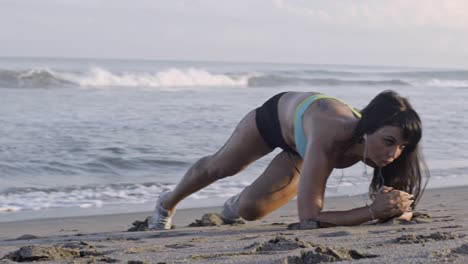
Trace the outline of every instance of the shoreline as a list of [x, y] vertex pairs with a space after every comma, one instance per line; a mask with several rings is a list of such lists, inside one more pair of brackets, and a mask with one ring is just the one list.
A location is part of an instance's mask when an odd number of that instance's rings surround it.
[[[37, 218], [24, 218], [17, 219], [13, 218], [12, 220], [0, 221], [0, 239], [3, 232], [3, 226], [8, 226], [23, 223], [26, 227], [28, 224], [45, 223], [51, 221], [58, 221], [62, 222], [73, 221], [88, 221], [91, 219], [100, 219], [104, 220], [111, 219], [118, 219], [119, 222], [128, 219], [144, 219], [144, 217], [150, 216], [153, 211], [145, 210], [141, 210], [132, 212], [116, 213], [112, 212], [112, 210], [106, 210], [110, 213], [100, 213], [96, 214], [86, 213], [68, 216], [61, 212], [58, 217], [52, 212], [52, 216], [48, 216]], [[364, 206], [363, 194], [358, 195], [344, 195], [328, 197], [325, 198], [324, 210], [333, 210], [338, 208], [338, 204], [345, 200], [346, 200], [345, 204], [353, 207]], [[200, 207], [184, 207], [177, 210], [176, 217], [172, 220], [176, 222], [177, 226], [190, 224], [186, 221], [182, 221], [183, 217], [179, 217], [179, 215], [183, 215], [186, 219], [186, 215], [190, 217], [199, 212], [221, 212], [221, 206], [202, 206]], [[426, 189], [424, 194], [417, 208], [417, 210], [424, 201], [425, 196], [433, 192], [440, 193], [449, 193], [453, 191], [466, 190], [468, 191], [468, 186], [452, 186], [450, 187], [446, 187]], [[273, 216], [279, 212], [285, 211], [293, 211], [297, 214], [296, 205], [296, 198], [290, 201], [290, 202], [267, 217]], [[100, 211], [102, 208], [61, 208], [64, 212], [78, 210]], [[40, 212], [32, 212], [32, 214], [40, 214]], [[26, 212], [17, 212], [20, 213], [28, 213]], [[155, 204], [151, 201], [151, 205]]]
[[[134, 214], [140, 214], [148, 212], [151, 212], [156, 200], [137, 204], [127, 204], [107, 205], [100, 207], [90, 207], [86, 208], [76, 207], [70, 207], [47, 209], [43, 209], [36, 211], [32, 210], [9, 212], [0, 212], [0, 224], [5, 223], [24, 221], [44, 220], [54, 218], [70, 218], [102, 216]], [[190, 209], [197, 209], [221, 207], [224, 202], [228, 197], [218, 197], [216, 198], [206, 198], [194, 200], [195, 199], [187, 199], [181, 202], [178, 207], [178, 211]], [[468, 188], [468, 179], [461, 185], [456, 185], [450, 180], [445, 182], [445, 185], [433, 185], [431, 180], [425, 192], [429, 192], [433, 190], [438, 190], [464, 188]], [[360, 194], [350, 193], [346, 189], [343, 194], [337, 194], [330, 191], [325, 195], [325, 200], [354, 197], [363, 197], [365, 193]], [[364, 190], [362, 186], [360, 186], [360, 191]], [[349, 187], [341, 187], [345, 189]]]

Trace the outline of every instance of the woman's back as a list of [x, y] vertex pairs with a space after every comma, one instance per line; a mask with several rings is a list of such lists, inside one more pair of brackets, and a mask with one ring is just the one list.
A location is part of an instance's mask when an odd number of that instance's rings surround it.
[[[328, 98], [324, 98], [319, 101], [313, 101], [304, 112], [303, 121], [303, 126], [312, 126], [316, 129], [332, 129], [335, 131], [328, 131], [335, 134], [337, 129], [344, 129], [345, 127], [349, 127], [349, 133], [344, 134], [340, 138], [352, 137], [353, 128], [357, 123], [358, 119], [350, 108], [349, 106], [338, 100]], [[305, 100], [311, 96], [320, 94], [316, 92], [289, 92], [284, 95], [281, 98], [278, 105], [278, 115], [281, 126], [282, 134], [286, 142], [292, 147], [297, 149], [296, 143], [302, 144], [302, 142], [296, 142], [294, 125], [296, 120], [296, 111], [299, 105]], [[327, 126], [320, 125], [321, 121], [323, 121], [326, 120]]]

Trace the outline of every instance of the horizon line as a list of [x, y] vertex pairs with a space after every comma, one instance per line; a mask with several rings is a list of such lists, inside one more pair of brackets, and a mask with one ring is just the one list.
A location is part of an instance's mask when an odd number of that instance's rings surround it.
[[189, 59], [185, 60], [179, 59], [158, 59], [150, 58], [152, 59], [138, 58], [123, 58], [85, 57], [72, 57], [66, 56], [62, 57], [54, 56], [6, 56], [0, 55], [0, 59], [33, 59], [66, 60], [87, 60], [120, 61], [133, 61], [156, 62], [191, 62], [214, 63], [239, 64], [265, 64], [288, 65], [301, 65], [308, 66], [306, 65], [317, 66], [346, 66], [359, 67], [370, 68], [374, 67], [393, 68], [424, 69], [432, 69], [459, 70], [468, 70], [460, 67], [458, 68], [450, 67], [439, 67], [417, 66], [409, 66], [377, 64], [355, 64], [345, 63], [341, 64], [333, 63], [322, 63], [300, 62], [289, 62], [267, 61], [240, 61], [218, 60], [203, 60]]

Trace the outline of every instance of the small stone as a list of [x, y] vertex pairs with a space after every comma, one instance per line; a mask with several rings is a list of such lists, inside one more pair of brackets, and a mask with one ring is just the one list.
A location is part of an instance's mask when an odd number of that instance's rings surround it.
[[453, 252], [459, 254], [463, 254], [468, 255], [468, 244], [465, 244], [453, 250]]
[[193, 222], [188, 225], [190, 227], [214, 226], [219, 226], [228, 224], [231, 225], [245, 224], [245, 222], [241, 220], [229, 221], [223, 219], [220, 214], [216, 213], [208, 213], [203, 215], [201, 219], [197, 219]]
[[20, 248], [20, 249], [4, 257], [17, 262], [34, 261], [57, 260], [69, 259], [76, 257], [80, 257], [80, 251], [75, 249], [56, 247], [29, 246]]
[[305, 248], [309, 246], [308, 244], [302, 241], [297, 239], [295, 240], [290, 239], [280, 236], [278, 236], [274, 238], [257, 246], [254, 251], [257, 252], [264, 252], [279, 251], [292, 250], [300, 248]]
[[19, 236], [21, 237], [16, 238], [16, 240], [27, 240], [40, 238], [38, 236], [27, 234], [23, 235]]
[[148, 223], [150, 219], [150, 217], [148, 217], [143, 221], [138, 221], [138, 220], [132, 223], [133, 226], [126, 231], [132, 232], [141, 231], [147, 231], [149, 230]]
[[131, 260], [126, 263], [128, 264], [148, 264], [148, 262], [139, 260]]
[[348, 260], [368, 258], [374, 258], [378, 256], [376, 255], [366, 254], [353, 249], [349, 250], [342, 248], [332, 248], [321, 245], [315, 245], [313, 249], [307, 250], [302, 251], [300, 256], [291, 256], [286, 259], [284, 263], [295, 264], [313, 263], [334, 262]]
[[427, 214], [421, 213], [414, 213], [411, 221], [419, 224], [424, 223], [429, 223], [433, 222], [433, 220], [431, 216]]

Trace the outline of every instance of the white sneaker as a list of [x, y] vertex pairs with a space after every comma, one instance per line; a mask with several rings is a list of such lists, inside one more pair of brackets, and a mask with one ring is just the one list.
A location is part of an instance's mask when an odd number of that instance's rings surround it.
[[221, 213], [221, 217], [227, 222], [233, 222], [240, 219], [241, 218], [237, 212], [240, 198], [240, 193], [231, 197], [224, 203]]
[[171, 229], [172, 225], [172, 217], [175, 211], [175, 210], [171, 213], [167, 210], [162, 207], [162, 202], [165, 198], [170, 192], [169, 190], [166, 190], [161, 192], [157, 201], [156, 206], [148, 224], [148, 228], [151, 230], [156, 230]]

